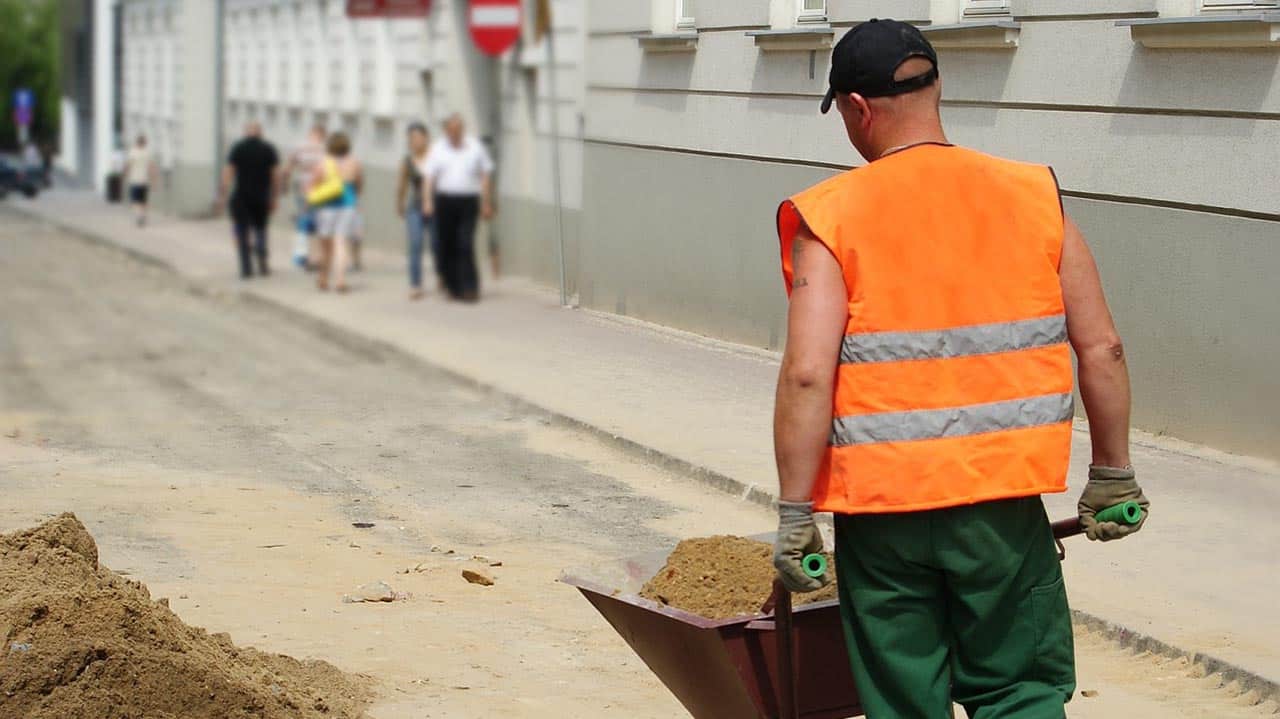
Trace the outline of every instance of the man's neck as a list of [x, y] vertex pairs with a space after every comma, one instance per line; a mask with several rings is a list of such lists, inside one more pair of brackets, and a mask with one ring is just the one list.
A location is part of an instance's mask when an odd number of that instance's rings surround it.
[[876, 159], [906, 148], [924, 144], [949, 144], [944, 131], [940, 125], [931, 127], [905, 128], [885, 138], [873, 148]]

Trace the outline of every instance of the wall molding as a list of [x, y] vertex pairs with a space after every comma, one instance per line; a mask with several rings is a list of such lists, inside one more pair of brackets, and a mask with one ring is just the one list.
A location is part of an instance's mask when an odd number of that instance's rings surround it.
[[[862, 166], [785, 157], [703, 150], [682, 147], [628, 142], [596, 137], [586, 137], [581, 141], [588, 146], [599, 146], [735, 160], [844, 171]], [[1241, 209], [1144, 197], [1082, 191], [1063, 188], [1060, 193], [1065, 197], [1138, 206], [1179, 210], [1230, 217], [1280, 223], [1280, 213], [1266, 213]]]
[[[1244, 111], [1187, 108], [1165, 108], [1145, 106], [1118, 106], [1060, 103], [1046, 103], [990, 100], [952, 99], [944, 98], [941, 104], [945, 107], [965, 107], [1014, 110], [1123, 115], [1133, 115], [1280, 121], [1280, 112]], [[587, 84], [587, 92], [601, 92], [643, 94], [681, 94], [685, 95], [821, 101], [823, 93], [795, 92], [773, 92], [701, 89], [697, 88], [667, 88], [623, 86], [602, 84]]]

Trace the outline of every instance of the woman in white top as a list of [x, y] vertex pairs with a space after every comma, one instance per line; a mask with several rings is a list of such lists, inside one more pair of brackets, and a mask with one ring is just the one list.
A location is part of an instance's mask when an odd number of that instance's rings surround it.
[[129, 150], [123, 171], [124, 181], [128, 189], [129, 199], [134, 209], [137, 225], [140, 227], [146, 224], [149, 198], [149, 188], [155, 173], [154, 163], [145, 135], [138, 135], [134, 146]]

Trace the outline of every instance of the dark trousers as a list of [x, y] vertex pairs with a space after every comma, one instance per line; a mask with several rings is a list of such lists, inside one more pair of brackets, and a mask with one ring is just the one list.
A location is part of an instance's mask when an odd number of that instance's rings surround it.
[[242, 277], [249, 277], [253, 275], [252, 257], [256, 256], [258, 260], [258, 272], [263, 275], [269, 274], [267, 233], [268, 209], [268, 200], [257, 201], [233, 196], [230, 206]]
[[453, 298], [472, 300], [479, 297], [479, 277], [474, 254], [474, 237], [479, 213], [480, 197], [473, 195], [447, 195], [437, 194], [434, 201], [439, 247], [436, 260], [447, 291]]

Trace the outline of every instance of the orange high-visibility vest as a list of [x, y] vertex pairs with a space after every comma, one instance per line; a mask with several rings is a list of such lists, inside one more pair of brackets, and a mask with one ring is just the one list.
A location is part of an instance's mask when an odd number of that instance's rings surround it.
[[781, 203], [777, 220], [787, 292], [792, 286], [791, 245], [802, 223], [829, 248], [842, 267], [848, 296], [848, 320], [836, 377], [830, 442], [813, 497], [817, 510], [852, 514], [915, 511], [1065, 491], [1073, 409], [1073, 376], [1058, 269], [1064, 234], [1064, 220], [1057, 181], [1048, 167], [1022, 164], [947, 145], [929, 144], [909, 148], [823, 182]]

